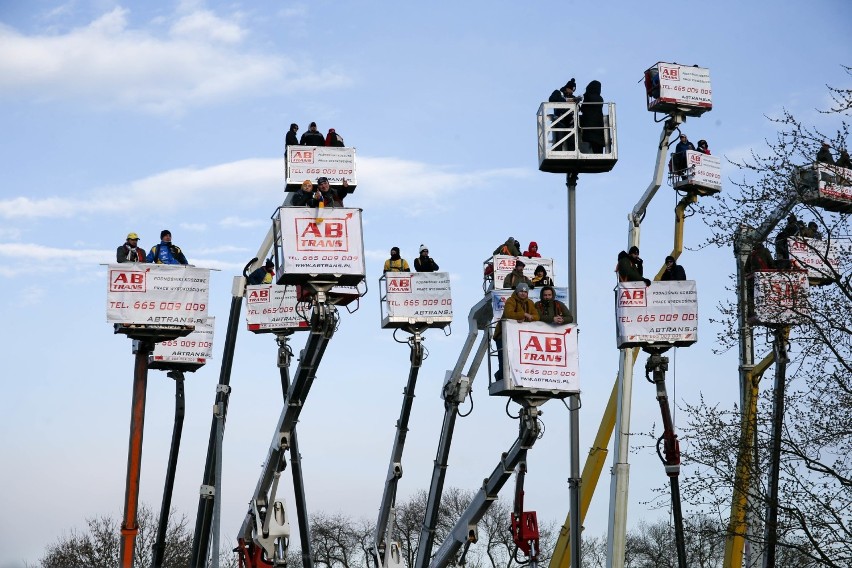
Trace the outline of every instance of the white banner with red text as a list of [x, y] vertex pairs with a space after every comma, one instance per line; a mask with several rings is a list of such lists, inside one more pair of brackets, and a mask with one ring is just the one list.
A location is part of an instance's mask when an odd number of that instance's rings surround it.
[[512, 320], [503, 321], [503, 336], [504, 376], [508, 376], [513, 387], [547, 390], [576, 393], [580, 391], [579, 374], [579, 363], [577, 333], [578, 327], [574, 324], [556, 325], [539, 322], [519, 322]]
[[299, 315], [296, 310], [297, 302], [296, 286], [272, 285], [254, 285], [246, 287], [246, 322], [248, 331], [257, 331], [281, 329], [307, 329], [309, 325], [305, 318]]
[[690, 345], [698, 340], [698, 301], [695, 281], [654, 281], [650, 287], [641, 282], [619, 282], [616, 291], [616, 312], [617, 344], [618, 348], [666, 343], [682, 346]]
[[211, 359], [213, 355], [213, 346], [215, 317], [209, 317], [204, 322], [195, 325], [195, 330], [188, 335], [167, 341], [155, 343], [151, 357], [154, 361], [168, 363], [190, 363], [205, 364], [207, 359]]
[[385, 300], [382, 307], [383, 319], [387, 318], [391, 321], [398, 319], [416, 322], [422, 320], [437, 318], [448, 321], [452, 321], [452, 302], [449, 273], [445, 272], [428, 272], [400, 273], [388, 273], [384, 276], [386, 289]]
[[122, 263], [108, 265], [107, 321], [113, 323], [143, 325], [181, 325], [194, 326], [207, 320], [210, 273], [209, 269], [178, 265], [164, 265], [140, 263]]

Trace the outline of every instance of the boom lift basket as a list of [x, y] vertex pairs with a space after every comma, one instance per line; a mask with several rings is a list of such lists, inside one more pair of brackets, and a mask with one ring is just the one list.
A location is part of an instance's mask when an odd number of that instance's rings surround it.
[[205, 322], [196, 325], [194, 331], [185, 337], [177, 338], [167, 341], [156, 343], [153, 350], [149, 355], [147, 368], [155, 370], [194, 372], [204, 366], [213, 355], [213, 345], [215, 317], [208, 317]]
[[594, 153], [591, 147], [581, 139], [583, 130], [580, 126], [579, 109], [583, 106], [573, 102], [557, 103], [543, 102], [537, 111], [538, 137], [538, 158], [540, 171], [552, 173], [598, 173], [611, 171], [618, 159], [615, 103], [603, 103], [603, 127], [604, 143], [603, 153]]
[[821, 208], [828, 211], [843, 213], [852, 213], [852, 169], [835, 166], [818, 162], [795, 168], [792, 174], [793, 190], [798, 192], [799, 197], [803, 203]]
[[846, 238], [834, 238], [830, 240], [825, 240], [818, 238], [792, 237], [788, 239], [788, 249], [792, 268], [806, 271], [809, 285], [814, 286], [828, 285], [835, 281], [835, 274], [840, 274], [841, 266], [841, 257], [852, 255], [852, 239]]
[[749, 324], [754, 325], [761, 325], [769, 327], [784, 327], [804, 323], [810, 315], [808, 273], [803, 270], [762, 270], [746, 275], [748, 290]]
[[679, 65], [675, 63], [658, 62], [643, 73], [646, 92], [647, 109], [652, 112], [666, 114], [680, 114], [697, 117], [708, 111], [712, 110], [712, 93], [709, 70], [696, 66]]
[[577, 329], [576, 323], [559, 325], [540, 322], [518, 322], [514, 320], [501, 320], [503, 352], [497, 354], [503, 358], [503, 377], [489, 384], [489, 395], [510, 397], [514, 399], [523, 398], [547, 399], [567, 397], [580, 392]]
[[684, 281], [654, 281], [650, 287], [641, 281], [633, 282], [619, 282], [615, 290], [617, 348], [660, 346], [690, 346], [698, 340], [698, 298], [695, 280]]
[[684, 152], [671, 154], [669, 176], [670, 185], [675, 189], [703, 196], [713, 195], [721, 191], [721, 162], [719, 157], [705, 154], [696, 151], [688, 150]]
[[356, 162], [355, 157], [356, 149], [352, 147], [299, 146], [288, 146], [286, 152], [286, 191], [294, 192], [300, 189], [302, 183], [307, 179], [315, 183], [319, 177], [326, 177], [331, 187], [338, 189], [342, 187], [343, 180], [347, 180], [349, 192], [353, 192], [357, 185]]
[[380, 289], [381, 324], [383, 329], [394, 328], [407, 328], [413, 325], [429, 328], [444, 328], [452, 322], [453, 316], [449, 272], [417, 272], [413, 273], [397, 272], [388, 272], [379, 279]]
[[273, 233], [278, 284], [296, 284], [305, 286], [312, 282], [321, 282], [327, 285], [357, 287], [365, 279], [365, 268], [362, 232], [361, 210], [356, 208], [329, 208], [279, 207], [273, 217]]

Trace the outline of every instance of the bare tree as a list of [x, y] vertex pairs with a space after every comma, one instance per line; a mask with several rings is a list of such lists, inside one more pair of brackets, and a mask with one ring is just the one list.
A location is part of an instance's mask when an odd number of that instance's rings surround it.
[[[780, 469], [777, 540], [784, 566], [852, 566], [852, 414], [848, 411], [852, 402], [852, 256], [848, 252], [830, 272], [830, 285], [809, 289], [809, 310], [803, 313], [803, 323], [791, 328], [786, 381], [786, 400]], [[743, 176], [715, 202], [703, 203], [698, 210], [713, 232], [705, 246], [731, 247], [740, 225], [759, 223], [777, 209], [786, 197], [804, 188], [793, 173], [797, 166], [812, 163], [823, 140], [836, 150], [845, 148], [849, 133], [847, 118], [852, 110], [852, 90], [828, 87], [834, 103], [824, 114], [838, 119], [830, 134], [803, 123], [787, 110], [771, 120], [779, 130], [764, 152], [753, 151], [748, 159], [734, 163]], [[697, 473], [684, 477], [683, 497], [697, 510], [727, 521], [738, 453], [742, 449], [753, 457], [748, 470], [749, 487], [737, 487], [752, 494], [750, 517], [763, 521], [767, 488], [763, 485], [768, 467], [771, 393], [765, 391], [759, 399], [754, 438], [740, 440], [741, 407], [725, 408], [702, 401], [688, 407], [689, 421], [684, 431], [684, 462], [698, 465]], [[814, 220], [827, 244], [852, 234], [849, 214], [825, 211], [815, 202], [801, 202], [793, 210], [800, 219]], [[716, 321], [721, 326], [718, 336], [721, 350], [735, 346], [738, 337], [737, 304], [733, 296], [719, 306], [723, 316]], [[772, 336], [755, 327], [755, 352], [771, 353]], [[763, 533], [759, 530], [747, 536], [759, 549]], [[852, 70], [847, 67], [847, 80]]]

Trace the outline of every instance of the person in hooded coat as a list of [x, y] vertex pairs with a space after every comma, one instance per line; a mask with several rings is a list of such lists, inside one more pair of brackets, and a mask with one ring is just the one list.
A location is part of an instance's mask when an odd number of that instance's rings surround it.
[[600, 154], [604, 152], [605, 144], [603, 110], [603, 99], [601, 95], [601, 83], [596, 80], [592, 80], [588, 85], [582, 98], [580, 122], [582, 133], [582, 141], [588, 143], [592, 149], [592, 153]]
[[254, 271], [247, 277], [247, 285], [260, 285], [273, 283], [274, 271], [274, 262], [270, 259], [266, 259], [265, 264]]
[[676, 262], [673, 256], [667, 256], [665, 260], [665, 269], [661, 277], [661, 281], [683, 281], [687, 279], [684, 268]]
[[534, 304], [539, 315], [540, 321], [553, 324], [568, 324], [573, 323], [574, 319], [572, 314], [569, 308], [555, 297], [555, 291], [552, 286], [544, 286], [541, 290], [540, 294], [541, 300]]
[[406, 260], [400, 256], [400, 251], [399, 247], [392, 247], [390, 251], [390, 258], [386, 260], [384, 264], [383, 273], [392, 272], [410, 272], [410, 267]]
[[643, 277], [643, 262], [639, 255], [639, 249], [635, 246], [631, 246], [629, 252], [621, 251], [618, 255], [618, 262], [616, 270], [618, 274], [619, 281], [623, 282], [632, 281], [643, 281], [646, 285], [650, 285], [651, 281]]
[[330, 128], [325, 139], [325, 146], [334, 147], [344, 147], [344, 143], [342, 137], [338, 134], [334, 128]]
[[510, 236], [505, 242], [496, 248], [492, 254], [495, 255], [522, 256], [518, 246], [514, 238]]
[[285, 152], [287, 147], [292, 145], [294, 146], [299, 145], [299, 141], [297, 137], [298, 127], [297, 123], [291, 123], [290, 128], [287, 133], [285, 137]]
[[531, 281], [533, 287], [554, 286], [554, 283], [552, 279], [547, 273], [546, 268], [542, 265], [538, 265], [535, 270], [534, 275]]
[[528, 284], [521, 282], [516, 285], [515, 290], [509, 298], [505, 301], [503, 315], [500, 322], [498, 322], [495, 328], [493, 339], [497, 348], [498, 358], [498, 371], [494, 374], [496, 381], [503, 381], [502, 351], [503, 347], [502, 334], [502, 321], [511, 319], [520, 322], [524, 322], [539, 321], [540, 318], [534, 303], [529, 297], [529, 288]]
[[542, 256], [538, 252], [538, 246], [536, 241], [530, 241], [529, 245], [527, 250], [523, 252], [523, 256], [529, 258], [538, 258]]

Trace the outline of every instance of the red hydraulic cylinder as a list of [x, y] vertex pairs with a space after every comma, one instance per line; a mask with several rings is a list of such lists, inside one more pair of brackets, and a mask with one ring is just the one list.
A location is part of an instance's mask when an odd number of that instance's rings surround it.
[[147, 386], [148, 364], [148, 357], [152, 349], [152, 345], [145, 341], [138, 341], [135, 362], [130, 428], [128, 458], [124, 512], [121, 529], [120, 556], [120, 567], [125, 568], [133, 568], [135, 549], [135, 541], [138, 530], [137, 518], [140, 474]]

